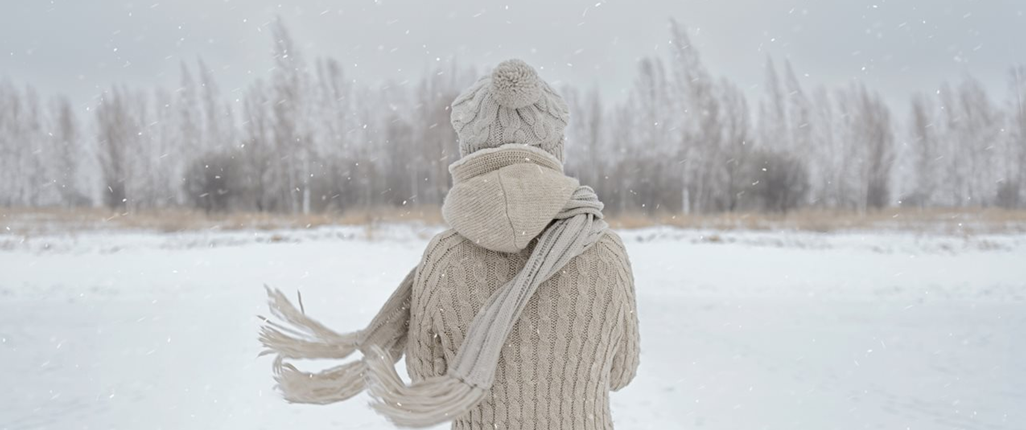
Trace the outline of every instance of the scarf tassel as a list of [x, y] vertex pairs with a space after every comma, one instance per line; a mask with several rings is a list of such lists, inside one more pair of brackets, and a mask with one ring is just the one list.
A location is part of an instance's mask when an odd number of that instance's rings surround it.
[[[363, 361], [355, 361], [316, 372], [303, 372], [283, 359], [339, 359], [346, 358], [358, 349], [359, 332], [340, 334], [331, 330], [305, 315], [302, 309], [297, 309], [280, 290], [272, 290], [266, 287], [271, 314], [283, 322], [276, 322], [261, 316], [264, 323], [261, 328], [259, 339], [265, 348], [259, 355], [278, 354], [272, 365], [276, 387], [287, 401], [294, 403], [327, 404], [347, 400], [365, 389], [364, 376], [366, 367]], [[300, 295], [300, 308], [302, 303]]]
[[281, 392], [284, 399], [292, 403], [317, 404], [323, 405], [346, 400], [360, 393], [365, 387], [364, 381], [365, 365], [363, 361], [356, 361], [333, 367], [320, 372], [312, 373], [301, 371], [291, 364], [283, 362], [283, 358], [279, 356], [274, 362], [272, 369], [276, 383], [275, 388]]
[[406, 386], [392, 364], [391, 357], [377, 346], [371, 346], [369, 355], [365, 356], [369, 392], [374, 399], [371, 405], [379, 413], [385, 416], [396, 425], [404, 427], [426, 427], [450, 421], [465, 413], [484, 399], [488, 392], [485, 388], [475, 387], [449, 374], [428, 378]]

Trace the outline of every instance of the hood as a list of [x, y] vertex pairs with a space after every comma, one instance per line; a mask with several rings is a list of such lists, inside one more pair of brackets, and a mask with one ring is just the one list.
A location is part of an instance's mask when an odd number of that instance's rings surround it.
[[453, 179], [453, 186], [446, 197], [442, 210], [444, 220], [460, 235], [487, 249], [509, 253], [517, 252], [526, 248], [533, 238], [539, 235], [566, 205], [579, 185], [576, 179], [565, 176], [558, 159], [544, 151], [527, 145], [508, 144], [495, 148], [479, 150], [450, 165], [449, 170]]

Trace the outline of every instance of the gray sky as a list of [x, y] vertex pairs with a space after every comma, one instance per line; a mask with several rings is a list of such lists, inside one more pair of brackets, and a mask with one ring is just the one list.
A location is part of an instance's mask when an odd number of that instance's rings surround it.
[[31, 84], [45, 94], [66, 93], [81, 107], [110, 83], [123, 82], [135, 87], [178, 86], [179, 62], [202, 56], [214, 72], [224, 93], [243, 88], [255, 78], [269, 76], [271, 42], [267, 24], [277, 14], [285, 19], [305, 57], [330, 56], [342, 61], [347, 75], [364, 83], [418, 76], [430, 66], [455, 60], [483, 69], [509, 57], [521, 57], [543, 70], [542, 75], [552, 82], [569, 81], [583, 88], [597, 84], [606, 97], [617, 99], [630, 87], [639, 57], [664, 52], [668, 46], [667, 18], [674, 17], [687, 26], [711, 73], [726, 76], [758, 97], [766, 54], [789, 59], [806, 85], [840, 85], [858, 78], [882, 93], [905, 114], [905, 101], [913, 91], [933, 91], [943, 79], [955, 81], [967, 70], [982, 81], [995, 99], [1005, 101], [1009, 66], [1026, 62], [1026, 0], [876, 0], [810, 1], [707, 0], [471, 1], [340, 1], [300, 0], [279, 3], [260, 0], [34, 1], [6, 0], [0, 8], [0, 77]]

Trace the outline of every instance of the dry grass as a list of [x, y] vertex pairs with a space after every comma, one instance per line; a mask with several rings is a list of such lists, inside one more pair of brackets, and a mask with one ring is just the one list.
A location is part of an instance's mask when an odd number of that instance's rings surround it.
[[[194, 230], [297, 229], [334, 225], [363, 225], [369, 228], [380, 223], [415, 222], [440, 225], [443, 221], [438, 207], [413, 207], [409, 208], [384, 208], [334, 213], [299, 215], [252, 213], [207, 214], [199, 211], [175, 210], [113, 213], [99, 208], [76, 209], [0, 208], [0, 233], [14, 232], [79, 231], [102, 229], [137, 229], [169, 232]], [[788, 230], [822, 232], [845, 230], [888, 230], [946, 234], [1026, 233], [1026, 211], [1011, 211], [995, 209], [932, 209], [922, 210], [894, 208], [863, 214], [839, 211], [807, 210], [783, 215], [777, 214], [737, 213], [709, 215], [660, 215], [624, 214], [608, 219], [614, 228], [630, 229], [661, 225], [685, 228], [720, 230]]]
[[828, 232], [844, 230], [887, 230], [957, 234], [1001, 233], [1026, 233], [1026, 210], [1013, 211], [997, 209], [923, 209], [891, 208], [862, 214], [848, 211], [806, 210], [784, 214], [738, 213], [707, 215], [674, 215], [668, 214], [655, 216], [637, 215], [622, 215], [611, 219], [610, 224], [617, 228], [638, 228], [656, 225], [664, 225], [685, 228], [723, 230], [789, 230], [819, 232]]
[[443, 221], [438, 207], [417, 207], [413, 208], [390, 208], [304, 215], [258, 213], [254, 212], [216, 213], [175, 209], [158, 211], [114, 212], [99, 208], [58, 209], [54, 208], [0, 208], [0, 226], [18, 226], [19, 230], [39, 231], [43, 230], [72, 231], [103, 229], [125, 229], [154, 230], [168, 232], [198, 230], [238, 230], [249, 229], [264, 230], [313, 228], [332, 225], [364, 225], [369, 226], [380, 223], [419, 222], [440, 225]]

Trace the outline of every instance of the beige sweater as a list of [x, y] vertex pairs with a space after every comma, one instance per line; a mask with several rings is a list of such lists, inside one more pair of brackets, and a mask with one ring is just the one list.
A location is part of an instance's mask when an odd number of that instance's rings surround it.
[[[502, 353], [491, 395], [471, 412], [453, 421], [452, 429], [612, 429], [608, 392], [625, 387], [632, 379], [639, 363], [639, 339], [632, 273], [625, 249], [619, 237], [610, 231], [602, 240], [572, 261], [558, 274], [541, 285], [514, 328]], [[452, 361], [473, 318], [495, 290], [502, 286], [522, 268], [532, 247], [516, 253], [504, 253], [486, 249], [450, 230], [435, 237], [425, 252], [414, 281], [409, 335], [406, 350], [407, 369], [414, 381], [445, 374], [447, 361]]]

